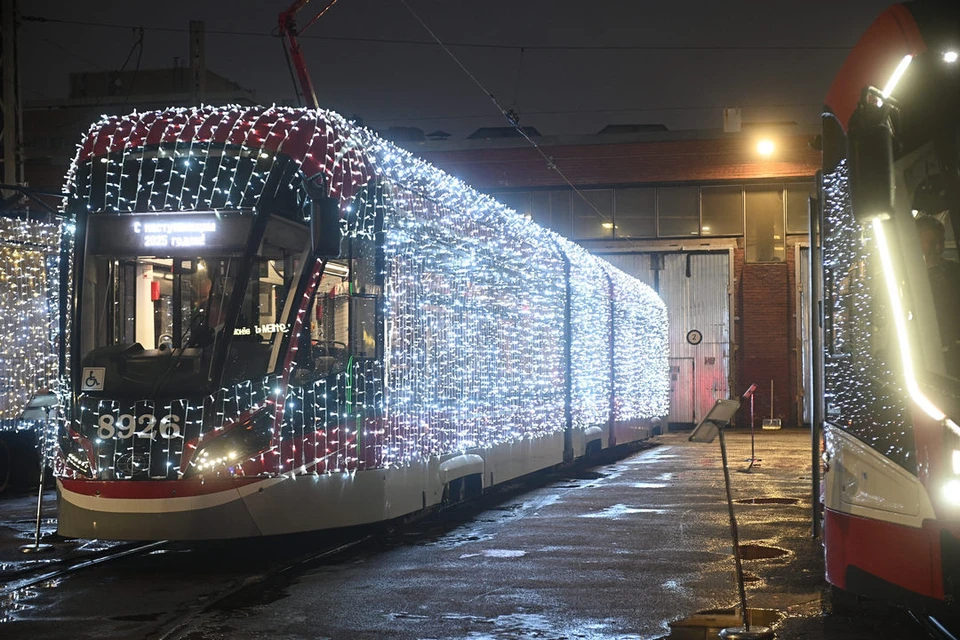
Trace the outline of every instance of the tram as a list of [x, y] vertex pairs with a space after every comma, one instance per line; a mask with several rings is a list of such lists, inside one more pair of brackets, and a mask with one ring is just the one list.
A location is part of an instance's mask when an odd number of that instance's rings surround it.
[[69, 415], [60, 434], [57, 466], [60, 535], [112, 539], [223, 539], [318, 530], [388, 520], [475, 495], [493, 486], [610, 447], [650, 437], [668, 409], [667, 320], [665, 306], [652, 289], [575, 245], [331, 111], [297, 108], [231, 106], [171, 109], [104, 118], [90, 128], [67, 175], [63, 208], [76, 222], [70, 281]]
[[813, 276], [822, 279], [823, 323], [821, 337], [823, 396], [823, 535], [827, 581], [841, 591], [876, 597], [913, 608], [939, 608], [960, 596], [960, 269], [957, 252], [960, 229], [960, 61], [960, 7], [955, 3], [920, 1], [894, 5], [878, 17], [850, 54], [828, 92], [823, 121], [823, 169], [820, 193], [819, 264]]

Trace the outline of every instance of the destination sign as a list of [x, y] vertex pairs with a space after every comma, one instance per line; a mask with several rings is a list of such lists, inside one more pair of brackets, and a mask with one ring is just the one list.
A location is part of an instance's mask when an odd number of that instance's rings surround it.
[[142, 246], [151, 248], [164, 247], [205, 247], [207, 243], [207, 237], [217, 233], [217, 222], [213, 220], [193, 220], [171, 221], [143, 222], [138, 220], [133, 222], [133, 232], [142, 236]]
[[163, 257], [193, 257], [201, 255], [239, 255], [245, 250], [252, 224], [253, 214], [242, 215], [238, 212], [191, 212], [185, 213], [129, 214], [92, 214], [87, 220], [87, 252], [93, 255], [112, 255], [122, 257], [146, 256]]

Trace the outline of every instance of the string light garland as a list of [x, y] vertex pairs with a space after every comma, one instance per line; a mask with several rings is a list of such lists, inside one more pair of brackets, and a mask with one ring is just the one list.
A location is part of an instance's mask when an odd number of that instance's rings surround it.
[[[57, 393], [59, 388], [59, 274], [61, 227], [58, 223], [0, 217], [0, 287], [5, 293], [0, 299], [0, 330], [4, 337], [4, 345], [0, 353], [0, 430], [20, 430], [35, 429], [48, 454], [53, 454], [55, 440], [54, 429], [48, 429], [46, 420], [18, 420], [28, 403], [38, 391], [47, 390]], [[53, 410], [51, 420], [57, 415]]]
[[882, 301], [883, 286], [874, 280], [883, 277], [879, 269], [872, 227], [861, 226], [854, 216], [849, 193], [849, 169], [844, 159], [835, 170], [824, 174], [823, 181], [825, 223], [823, 233], [823, 262], [826, 275], [825, 290], [829, 319], [825, 334], [826, 352], [824, 361], [825, 375], [824, 395], [827, 418], [908, 470], [916, 472], [917, 464], [912, 428], [904, 401], [906, 396], [901, 376], [895, 374], [887, 358], [895, 349], [883, 349], [882, 329], [892, 322]]
[[[264, 203], [295, 201], [303, 224], [312, 216], [306, 183], [339, 202], [345, 255], [354, 255], [350, 296], [359, 305], [369, 302], [376, 322], [363, 328], [345, 371], [307, 382], [298, 377], [308, 359], [298, 352], [296, 335], [290, 338], [290, 357], [266, 376], [227, 384], [208, 397], [131, 402], [80, 394], [59, 467], [64, 476], [106, 479], [262, 476], [329, 473], [406, 466], [447, 454], [477, 450], [564, 431], [567, 408], [576, 429], [666, 415], [669, 391], [666, 306], [650, 288], [577, 246], [333, 112], [302, 109], [227, 106], [187, 108], [104, 118], [88, 132], [67, 175], [63, 210], [99, 213], [226, 211], [265, 216]], [[320, 259], [310, 267], [302, 300], [296, 300], [291, 321], [295, 335], [304, 326], [322, 274]], [[132, 436], [131, 420], [143, 413], [158, 417], [159, 437]], [[380, 343], [375, 354], [358, 352], [365, 338]], [[569, 346], [564, 306], [570, 306]]]

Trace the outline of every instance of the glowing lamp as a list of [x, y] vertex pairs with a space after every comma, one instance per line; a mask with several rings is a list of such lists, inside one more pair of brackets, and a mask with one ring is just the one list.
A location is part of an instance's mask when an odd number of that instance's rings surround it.
[[768, 157], [774, 153], [775, 149], [775, 145], [773, 141], [769, 139], [761, 139], [757, 144], [757, 151], [761, 156]]
[[960, 479], [951, 479], [943, 486], [942, 493], [943, 498], [951, 505], [960, 506]]
[[887, 99], [892, 94], [903, 75], [906, 71], [912, 60], [913, 56], [908, 54], [902, 58], [900, 62], [896, 68], [882, 91], [882, 96]]

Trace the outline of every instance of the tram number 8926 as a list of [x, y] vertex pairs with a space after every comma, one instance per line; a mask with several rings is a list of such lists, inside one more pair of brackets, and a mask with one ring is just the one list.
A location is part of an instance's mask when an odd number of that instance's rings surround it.
[[176, 438], [181, 436], [180, 417], [172, 414], [166, 415], [158, 421], [154, 414], [143, 414], [136, 418], [130, 414], [122, 414], [116, 418], [111, 414], [100, 414], [98, 421], [98, 437], [103, 440], [112, 439], [128, 439], [133, 437], [156, 440], [158, 433], [161, 438], [168, 439]]

